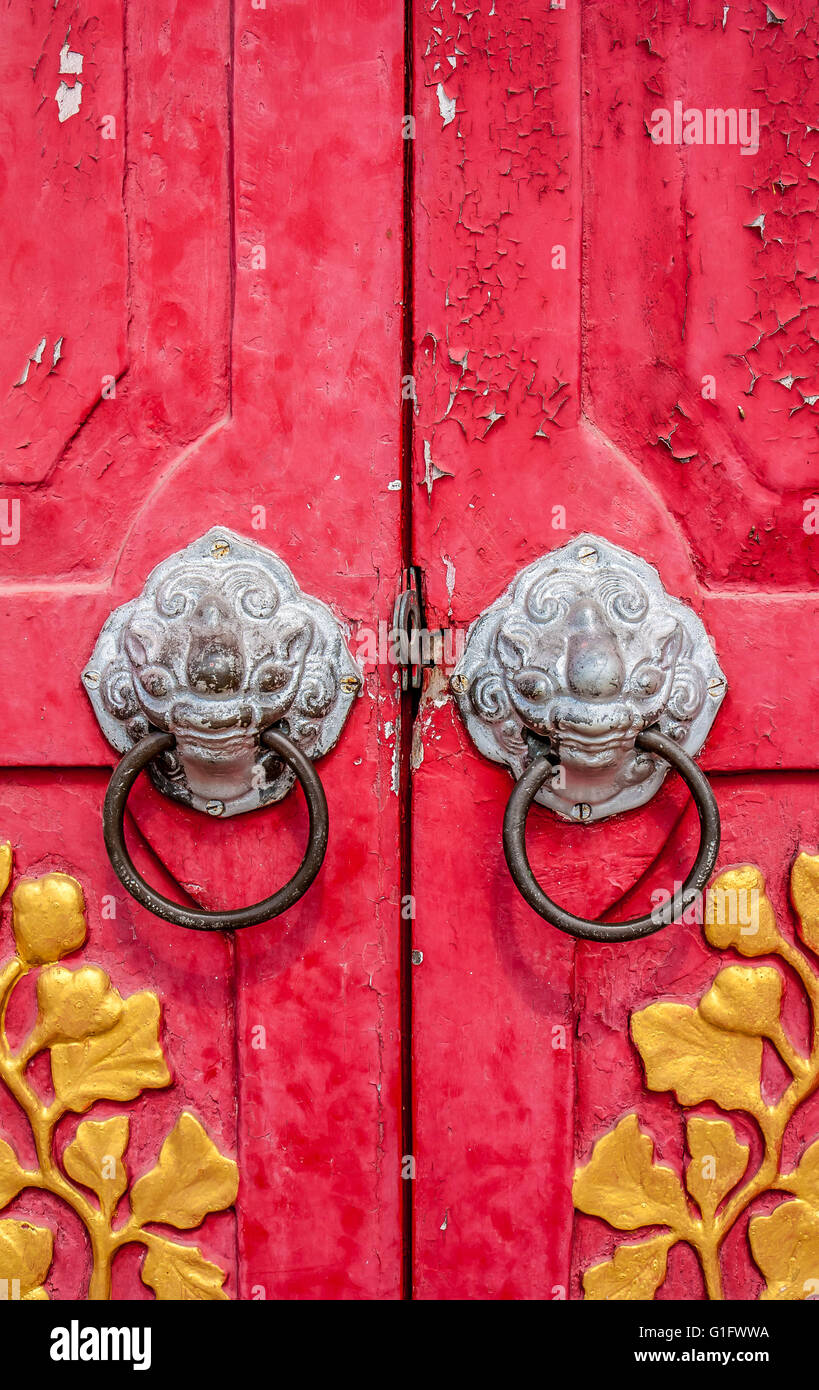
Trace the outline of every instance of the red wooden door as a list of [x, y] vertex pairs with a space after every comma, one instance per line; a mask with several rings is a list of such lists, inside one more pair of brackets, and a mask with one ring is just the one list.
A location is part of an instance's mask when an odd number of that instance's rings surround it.
[[[171, 11], [150, 1], [63, 7], [12, 6], [4, 55], [4, 303], [0, 597], [5, 665], [0, 830], [10, 841], [0, 960], [0, 1274], [22, 1298], [444, 1299], [810, 1297], [817, 1272], [817, 970], [816, 763], [807, 733], [816, 701], [816, 378], [810, 77], [817, 23], [807, 3], [781, 17], [765, 6], [610, 4], [454, 5], [225, 3]], [[720, 801], [724, 884], [751, 896], [754, 933], [688, 918], [628, 946], [576, 942], [545, 925], [519, 897], [503, 861], [500, 826], [512, 779], [471, 744], [448, 689], [449, 661], [427, 670], [417, 713], [382, 641], [405, 566], [421, 568], [429, 627], [463, 634], [524, 566], [586, 531], [655, 564], [667, 589], [702, 616], [729, 688], [702, 757]], [[129, 898], [104, 854], [100, 810], [113, 759], [79, 679], [107, 614], [140, 592], [152, 567], [217, 525], [273, 550], [337, 619], [366, 679], [337, 747], [318, 764], [330, 808], [330, 846], [319, 879], [285, 916], [230, 937], [171, 928]], [[223, 823], [164, 799], [143, 777], [129, 801], [129, 835], [138, 869], [173, 897], [215, 909], [253, 902], [289, 877], [307, 824], [300, 796]], [[669, 778], [648, 806], [597, 825], [573, 826], [535, 809], [528, 836], [534, 869], [554, 898], [582, 914], [626, 917], [682, 876], [696, 850], [697, 822], [681, 785]]]
[[[397, 798], [392, 786], [393, 672], [373, 664], [342, 740], [321, 769], [331, 813], [330, 845], [319, 882], [286, 918], [230, 940], [162, 925], [124, 892], [106, 860], [99, 816], [112, 757], [78, 679], [108, 612], [140, 591], [153, 565], [218, 524], [277, 551], [306, 590], [330, 605], [351, 643], [390, 609], [401, 566], [397, 478], [401, 320], [403, 16], [394, 5], [261, 6], [128, 6], [109, 0], [95, 7], [13, 6], [3, 46], [6, 102], [3, 479], [20, 534], [3, 547], [4, 723], [1, 825], [13, 845], [15, 875], [32, 879], [54, 870], [77, 879], [86, 897], [87, 942], [66, 964], [99, 966], [131, 1008], [129, 1041], [106, 1079], [96, 1058], [89, 1121], [119, 1127], [78, 1133], [77, 1096], [42, 1120], [35, 1095], [49, 1099], [46, 1052], [27, 1071], [33, 1094], [2, 1094], [0, 1184], [11, 1278], [20, 1260], [55, 1299], [100, 1293], [113, 1264], [113, 1297], [290, 1298], [391, 1298], [400, 1291]], [[137, 866], [159, 886], [210, 907], [249, 904], [283, 882], [298, 859], [307, 821], [298, 793], [279, 806], [223, 825], [165, 800], [142, 779], [129, 804]], [[113, 1252], [103, 1229], [93, 1268], [84, 1229], [96, 1230], [96, 1159], [119, 1156], [127, 1123], [131, 1138], [105, 1196], [155, 1174], [136, 1206], [147, 1237]], [[33, 1026], [34, 973], [16, 985], [6, 1021], [12, 1053]], [[44, 1188], [16, 1193], [18, 1168], [45, 1171]], [[112, 1227], [122, 1231], [128, 1198], [122, 1197]], [[6, 907], [3, 961], [13, 954]]]
[[[816, 699], [817, 544], [815, 532], [817, 366], [810, 168], [816, 137], [810, 112], [816, 17], [807, 3], [783, 13], [759, 5], [543, 3], [525, 7], [419, 4], [416, 16], [416, 310], [415, 554], [426, 575], [429, 625], [465, 628], [498, 597], [522, 567], [585, 531], [607, 538], [655, 564], [668, 590], [700, 612], [727, 678], [728, 692], [702, 756], [720, 803], [723, 839], [718, 867], [759, 866], [783, 936], [747, 936], [689, 920], [626, 946], [576, 942], [547, 926], [523, 903], [505, 868], [500, 835], [510, 776], [476, 753], [436, 672], [420, 707], [413, 810], [417, 948], [424, 954], [414, 978], [416, 1296], [424, 1298], [582, 1298], [605, 1298], [808, 1298], [819, 1262], [815, 1217], [817, 976], [814, 861], [801, 861], [802, 950], [787, 887], [796, 852], [817, 850], [815, 757], [809, 736]], [[530, 816], [529, 850], [538, 878], [552, 898], [582, 915], [622, 918], [648, 909], [654, 892], [682, 879], [694, 856], [699, 827], [683, 787], [670, 777], [650, 805], [598, 825], [572, 826], [539, 809]], [[673, 142], [676, 101], [707, 137], [708, 108], [734, 109], [735, 143], [659, 143], [666, 109]], [[731, 972], [701, 1004], [721, 966]], [[723, 882], [760, 889], [760, 877]]]

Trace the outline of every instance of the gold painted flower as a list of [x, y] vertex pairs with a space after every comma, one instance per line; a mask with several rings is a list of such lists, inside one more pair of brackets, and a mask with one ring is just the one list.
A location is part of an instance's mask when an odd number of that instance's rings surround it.
[[39, 1047], [49, 1046], [58, 1041], [74, 1041], [99, 1035], [111, 1029], [120, 1019], [124, 1005], [120, 993], [111, 987], [109, 975], [98, 966], [87, 965], [72, 971], [62, 966], [54, 965], [44, 969], [37, 981], [37, 995], [39, 1014], [36, 1032]]
[[86, 936], [85, 907], [82, 888], [75, 878], [63, 873], [53, 872], [36, 879], [22, 879], [12, 893], [13, 913], [13, 927], [18, 956], [28, 965], [49, 964], [78, 949], [84, 944]]
[[766, 892], [764, 876], [757, 866], [746, 865], [723, 872], [717, 877], [706, 894], [704, 934], [711, 945], [721, 950], [732, 947], [748, 958], [777, 952], [781, 941], [772, 906]]

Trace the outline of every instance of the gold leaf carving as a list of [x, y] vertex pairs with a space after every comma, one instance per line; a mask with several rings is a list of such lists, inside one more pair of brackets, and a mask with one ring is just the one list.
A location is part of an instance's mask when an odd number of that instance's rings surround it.
[[102, 1122], [82, 1121], [78, 1127], [74, 1140], [68, 1145], [63, 1154], [63, 1164], [68, 1175], [98, 1195], [102, 1209], [110, 1219], [128, 1184], [127, 1173], [122, 1159], [128, 1143], [130, 1123], [128, 1116], [115, 1116]]
[[222, 1210], [234, 1204], [238, 1188], [238, 1170], [235, 1162], [221, 1155], [199, 1122], [191, 1114], [183, 1113], [162, 1146], [157, 1167], [137, 1181], [132, 1190], [131, 1205], [134, 1219], [140, 1226], [150, 1222], [161, 1222], [183, 1230], [198, 1226], [208, 1213]]
[[709, 1023], [720, 1029], [752, 1036], [778, 1037], [780, 1028], [779, 1020], [782, 995], [782, 977], [774, 967], [745, 967], [734, 965], [722, 970], [698, 1006], [700, 1015]]
[[687, 1131], [688, 1145], [691, 1157], [686, 1173], [686, 1184], [689, 1192], [696, 1201], [704, 1216], [712, 1218], [718, 1205], [742, 1177], [747, 1167], [750, 1148], [738, 1141], [732, 1125], [726, 1120], [708, 1120], [696, 1115], [688, 1118]]
[[198, 1248], [185, 1246], [151, 1235], [147, 1241], [148, 1247], [141, 1271], [143, 1282], [153, 1289], [158, 1300], [206, 1301], [226, 1300], [227, 1296], [222, 1287], [226, 1275], [220, 1268], [206, 1259]]
[[5, 893], [11, 878], [13, 859], [13, 855], [11, 843], [7, 841], [0, 845], [0, 896]]
[[27, 1175], [20, 1165], [10, 1145], [0, 1139], [0, 1208], [6, 1206], [20, 1192], [27, 1182]]
[[768, 1216], [754, 1216], [749, 1223], [749, 1240], [754, 1257], [767, 1282], [767, 1287], [760, 1299], [769, 1301], [802, 1300], [819, 1296], [819, 1214], [804, 1202], [797, 1200], [784, 1202]]
[[748, 958], [777, 952], [781, 941], [772, 906], [766, 892], [764, 878], [758, 867], [746, 865], [725, 872], [717, 877], [706, 894], [705, 907], [705, 934], [710, 944], [718, 949], [732, 947]]
[[76, 879], [63, 873], [49, 873], [37, 879], [23, 879], [17, 884], [12, 895], [14, 933], [19, 957], [28, 965], [51, 963], [80, 948], [85, 942], [86, 931], [83, 891]]
[[[145, 1090], [169, 1086], [171, 1079], [159, 1038], [160, 1006], [155, 994], [145, 991], [124, 1000], [97, 964], [68, 969], [54, 963], [84, 944], [86, 932], [83, 892], [79, 882], [64, 873], [19, 881], [12, 896], [16, 955], [0, 966], [0, 1082], [25, 1115], [37, 1145], [38, 1167], [24, 1172], [10, 1146], [0, 1139], [0, 1207], [28, 1186], [49, 1193], [70, 1207], [86, 1227], [93, 1256], [88, 1296], [93, 1300], [111, 1298], [111, 1263], [117, 1250], [132, 1242], [148, 1247], [142, 1276], [159, 1298], [227, 1299], [222, 1286], [227, 1275], [195, 1248], [180, 1246], [142, 1230], [133, 1212], [117, 1228], [113, 1224], [120, 1199], [128, 1189], [128, 1176], [123, 1160], [129, 1137], [128, 1115], [115, 1115], [100, 1121], [81, 1121], [59, 1164], [55, 1150], [55, 1128], [66, 1110], [82, 1113], [99, 1100], [129, 1101]], [[236, 1164], [220, 1155], [198, 1122], [185, 1112], [164, 1143], [157, 1168], [134, 1186], [134, 1205], [143, 1220], [160, 1220], [185, 1228], [200, 1224], [208, 1212], [230, 1206], [235, 1199], [238, 1180]], [[47, 1299], [43, 1284], [52, 1258], [53, 1232], [18, 1221], [0, 1221], [0, 1296], [5, 1278], [10, 1279], [9, 1298]], [[31, 1035], [18, 1053], [11, 1052], [4, 1022], [9, 1000], [19, 981], [31, 971], [37, 971], [38, 1018]], [[55, 1099], [50, 1105], [38, 1093], [27, 1072], [30, 1059], [49, 1047]], [[11, 869], [11, 846], [0, 846], [0, 894], [7, 885]], [[99, 1207], [89, 1198], [88, 1190], [98, 1197]]]
[[793, 904], [801, 921], [801, 936], [814, 952], [819, 953], [819, 857], [802, 852], [798, 856], [793, 866], [791, 878], [791, 896]]
[[641, 1132], [636, 1114], [631, 1114], [622, 1119], [614, 1130], [597, 1142], [587, 1165], [578, 1169], [574, 1177], [573, 1194], [575, 1206], [588, 1214], [601, 1217], [617, 1229], [633, 1230], [650, 1225], [666, 1225], [680, 1230], [689, 1223], [689, 1214], [679, 1178], [671, 1169], [654, 1163], [654, 1146], [650, 1137]]
[[589, 1268], [584, 1275], [583, 1284], [586, 1299], [598, 1301], [650, 1300], [666, 1277], [668, 1251], [677, 1238], [674, 1234], [658, 1235], [643, 1243], [619, 1246], [611, 1260]]
[[82, 1114], [98, 1099], [125, 1101], [133, 1099], [146, 1089], [158, 1089], [167, 1086], [171, 1079], [161, 1048], [158, 1035], [160, 1017], [159, 1004], [155, 994], [143, 992], [126, 999], [118, 1023], [106, 1032], [79, 1042], [58, 1043], [51, 1050], [52, 1073], [56, 1097], [65, 1108]]
[[43, 1285], [51, 1264], [53, 1249], [53, 1236], [50, 1230], [21, 1221], [11, 1220], [0, 1220], [0, 1287], [8, 1298], [18, 1298], [31, 1301], [48, 1299], [48, 1295]]
[[791, 1172], [783, 1176], [781, 1182], [784, 1187], [809, 1203], [819, 1212], [819, 1141], [815, 1141], [805, 1152], [796, 1168]]
[[723, 1031], [707, 1022], [695, 1008], [671, 1003], [658, 1003], [632, 1015], [632, 1035], [643, 1060], [649, 1088], [656, 1091], [674, 1090], [680, 1103], [693, 1106], [709, 1098], [727, 1110], [738, 1109], [757, 1114], [762, 1107], [760, 1084], [762, 1053], [762, 1039]]
[[75, 1041], [95, 1036], [108, 1031], [119, 1021], [123, 1010], [123, 1000], [117, 991], [111, 987], [108, 974], [97, 966], [87, 965], [74, 970], [53, 964], [42, 971], [37, 981], [38, 1019], [34, 1032], [25, 1049], [26, 1056], [31, 1057], [38, 1051], [55, 1043]]
[[[819, 1089], [819, 972], [815, 960], [780, 932], [760, 869], [747, 865], [720, 873], [706, 896], [704, 932], [709, 944], [723, 950], [732, 947], [747, 958], [775, 953], [799, 981], [812, 1017], [812, 1046], [808, 1058], [797, 1052], [782, 1025], [783, 973], [774, 967], [730, 965], [720, 971], [697, 1007], [659, 1002], [631, 1015], [632, 1038], [642, 1057], [650, 1090], [672, 1090], [683, 1107], [711, 1099], [727, 1110], [744, 1110], [755, 1118], [763, 1145], [760, 1159], [750, 1162], [748, 1149], [727, 1120], [692, 1115], [687, 1118], [689, 1160], [685, 1184], [700, 1208], [701, 1219], [665, 1216], [674, 1234], [694, 1249], [701, 1264], [708, 1298], [722, 1299], [721, 1249], [726, 1237], [759, 1196], [784, 1190], [795, 1195], [768, 1215], [752, 1215], [748, 1227], [751, 1250], [768, 1283], [765, 1299], [819, 1298], [819, 1140], [810, 1144], [792, 1172], [782, 1172], [783, 1139], [794, 1113]], [[624, 1121], [597, 1142], [590, 1163], [575, 1174], [575, 1206], [623, 1229], [632, 1229], [640, 1201], [631, 1190], [646, 1184], [641, 1175], [653, 1152], [650, 1137], [639, 1135], [643, 1148], [637, 1165], [622, 1153]], [[587, 1297], [653, 1297], [663, 1252], [658, 1249], [656, 1262], [641, 1246], [624, 1246], [608, 1261], [587, 1271], [584, 1284]], [[801, 853], [792, 868], [791, 895], [805, 943], [819, 953], [819, 857]], [[760, 1088], [763, 1038], [770, 1038], [793, 1077], [773, 1104], [763, 1103]], [[623, 1205], [628, 1221], [618, 1221], [618, 1189], [626, 1172], [629, 1193]], [[631, 1153], [636, 1125], [633, 1116], [626, 1149]]]

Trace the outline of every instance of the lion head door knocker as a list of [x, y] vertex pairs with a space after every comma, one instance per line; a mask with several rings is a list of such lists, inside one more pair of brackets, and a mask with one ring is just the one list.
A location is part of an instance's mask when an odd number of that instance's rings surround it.
[[[470, 628], [465, 651], [450, 682], [468, 733], [482, 754], [509, 767], [516, 781], [504, 818], [503, 844], [510, 873], [527, 902], [551, 924], [572, 935], [618, 942], [647, 935], [675, 920], [702, 892], [715, 864], [720, 832], [718, 809], [708, 781], [693, 760], [709, 732], [727, 685], [702, 622], [692, 610], [666, 593], [656, 570], [639, 557], [593, 535], [582, 535], [521, 571], [508, 590]], [[585, 825], [646, 804], [657, 791], [671, 765], [682, 775], [694, 797], [701, 825], [701, 845], [691, 873], [674, 896], [646, 916], [615, 924], [593, 923], [564, 911], [549, 899], [534, 878], [525, 849], [525, 822], [533, 799], [565, 818]]]
[[[329, 607], [300, 591], [289, 569], [275, 554], [223, 528], [216, 528], [161, 563], [150, 575], [141, 594], [110, 614], [82, 677], [104, 735], [123, 757], [115, 770], [106, 795], [103, 817], [105, 842], [113, 866], [127, 890], [150, 911], [179, 925], [202, 929], [243, 927], [275, 917], [299, 899], [316, 877], [324, 857], [328, 833], [328, 807], [314, 762], [334, 746], [363, 681]], [[161, 793], [209, 815], [226, 818], [282, 800], [298, 779], [306, 797], [310, 824], [308, 850], [295, 876], [272, 896], [250, 907], [215, 913], [183, 908], [152, 889], [137, 873], [124, 843], [123, 820], [129, 790], [144, 767]]]

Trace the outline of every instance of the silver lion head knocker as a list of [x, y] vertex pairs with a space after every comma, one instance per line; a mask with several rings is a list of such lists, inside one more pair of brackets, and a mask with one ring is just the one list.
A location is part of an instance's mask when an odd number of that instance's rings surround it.
[[[128, 890], [151, 910], [171, 921], [194, 927], [244, 926], [277, 914], [301, 896], [320, 868], [327, 839], [327, 802], [313, 764], [335, 744], [363, 682], [338, 623], [327, 605], [301, 591], [287, 566], [274, 553], [220, 526], [155, 567], [139, 596], [115, 610], [106, 621], [82, 677], [105, 738], [123, 756], [109, 786], [103, 818], [106, 843], [114, 867]], [[307, 855], [294, 879], [277, 894], [252, 908], [219, 914], [190, 911], [164, 898], [139, 878], [125, 846], [122, 830], [127, 793], [144, 766], [161, 793], [211, 816], [229, 817], [281, 800], [299, 778], [307, 798], [311, 829]]]

